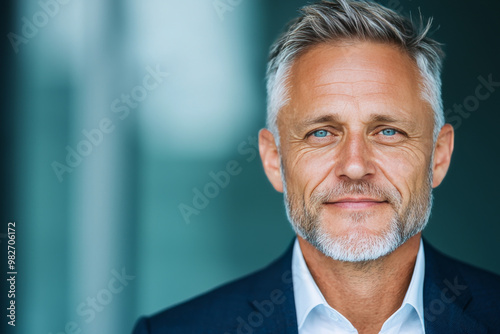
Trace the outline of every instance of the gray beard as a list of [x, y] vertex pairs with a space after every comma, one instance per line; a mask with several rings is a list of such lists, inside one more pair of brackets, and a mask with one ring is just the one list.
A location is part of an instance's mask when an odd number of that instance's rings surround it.
[[[285, 181], [285, 175], [282, 171], [284, 190], [284, 197], [287, 215], [296, 234], [304, 239], [326, 256], [338, 261], [355, 262], [363, 262], [375, 260], [391, 253], [409, 239], [423, 230], [427, 224], [430, 216], [433, 201], [432, 188], [432, 161], [428, 171], [428, 177], [425, 183], [418, 193], [413, 193], [406, 208], [401, 213], [402, 197], [396, 188], [386, 189], [365, 181], [342, 181], [333, 188], [326, 191], [316, 191], [311, 195], [310, 203], [306, 204], [304, 197], [298, 197], [288, 193]], [[333, 198], [346, 197], [350, 195], [361, 195], [384, 199], [394, 208], [394, 214], [390, 220], [387, 229], [377, 236], [355, 230], [344, 236], [332, 236], [325, 227], [320, 218], [323, 204]], [[367, 222], [372, 214], [368, 212], [350, 212], [345, 214], [351, 221], [353, 225], [360, 224]]]

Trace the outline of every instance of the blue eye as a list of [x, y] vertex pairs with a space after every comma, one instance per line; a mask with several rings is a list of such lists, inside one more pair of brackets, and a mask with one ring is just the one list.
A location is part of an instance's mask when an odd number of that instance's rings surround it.
[[321, 137], [325, 137], [327, 136], [329, 132], [325, 130], [317, 130], [312, 133], [313, 136], [323, 138]]
[[397, 132], [397, 131], [393, 129], [388, 128], [383, 130], [382, 129], [381, 133], [386, 136], [392, 136], [396, 134]]

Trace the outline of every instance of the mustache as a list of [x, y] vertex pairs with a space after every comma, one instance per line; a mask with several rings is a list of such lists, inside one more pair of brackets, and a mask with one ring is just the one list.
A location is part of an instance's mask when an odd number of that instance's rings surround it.
[[334, 186], [327, 189], [318, 190], [313, 192], [310, 200], [314, 205], [318, 205], [330, 202], [336, 202], [342, 198], [356, 196], [364, 196], [377, 199], [381, 201], [386, 201], [394, 206], [399, 207], [402, 203], [402, 197], [398, 190], [394, 187], [385, 187], [363, 180], [349, 181], [343, 180]]

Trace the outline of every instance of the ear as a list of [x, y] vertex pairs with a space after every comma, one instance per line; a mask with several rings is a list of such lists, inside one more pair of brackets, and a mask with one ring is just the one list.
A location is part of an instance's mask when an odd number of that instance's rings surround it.
[[438, 136], [435, 147], [434, 151], [433, 172], [433, 182], [432, 187], [435, 188], [440, 185], [445, 176], [447, 172], [449, 167], [454, 146], [454, 131], [453, 127], [449, 124], [445, 124], [442, 128]]
[[259, 133], [259, 151], [265, 172], [269, 180], [275, 189], [279, 192], [283, 192], [283, 184], [281, 176], [280, 164], [281, 164], [277, 145], [276, 145], [274, 136], [270, 131], [266, 129], [262, 129]]

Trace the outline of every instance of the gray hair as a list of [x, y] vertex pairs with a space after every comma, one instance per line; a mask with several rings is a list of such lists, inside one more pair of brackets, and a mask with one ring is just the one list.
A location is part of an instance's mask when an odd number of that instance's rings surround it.
[[445, 122], [441, 94], [441, 80], [440, 76], [444, 54], [440, 44], [427, 36], [432, 24], [432, 18], [424, 25], [421, 15], [419, 25], [414, 24], [411, 20], [394, 11], [374, 2], [363, 0], [358, 1], [350, 0], [335, 0], [331, 1], [323, 1], [303, 7], [300, 11], [301, 15], [290, 22], [288, 29], [283, 33], [271, 47], [267, 72], [267, 127], [275, 137], [276, 143], [279, 147], [279, 134], [277, 124], [278, 113], [289, 102], [289, 98], [287, 83], [294, 60], [311, 47], [323, 43], [339, 41], [370, 41], [393, 44], [411, 57], [415, 61], [422, 79], [420, 83], [422, 98], [429, 103], [434, 113], [434, 123], [433, 138], [435, 142], [441, 129]]

